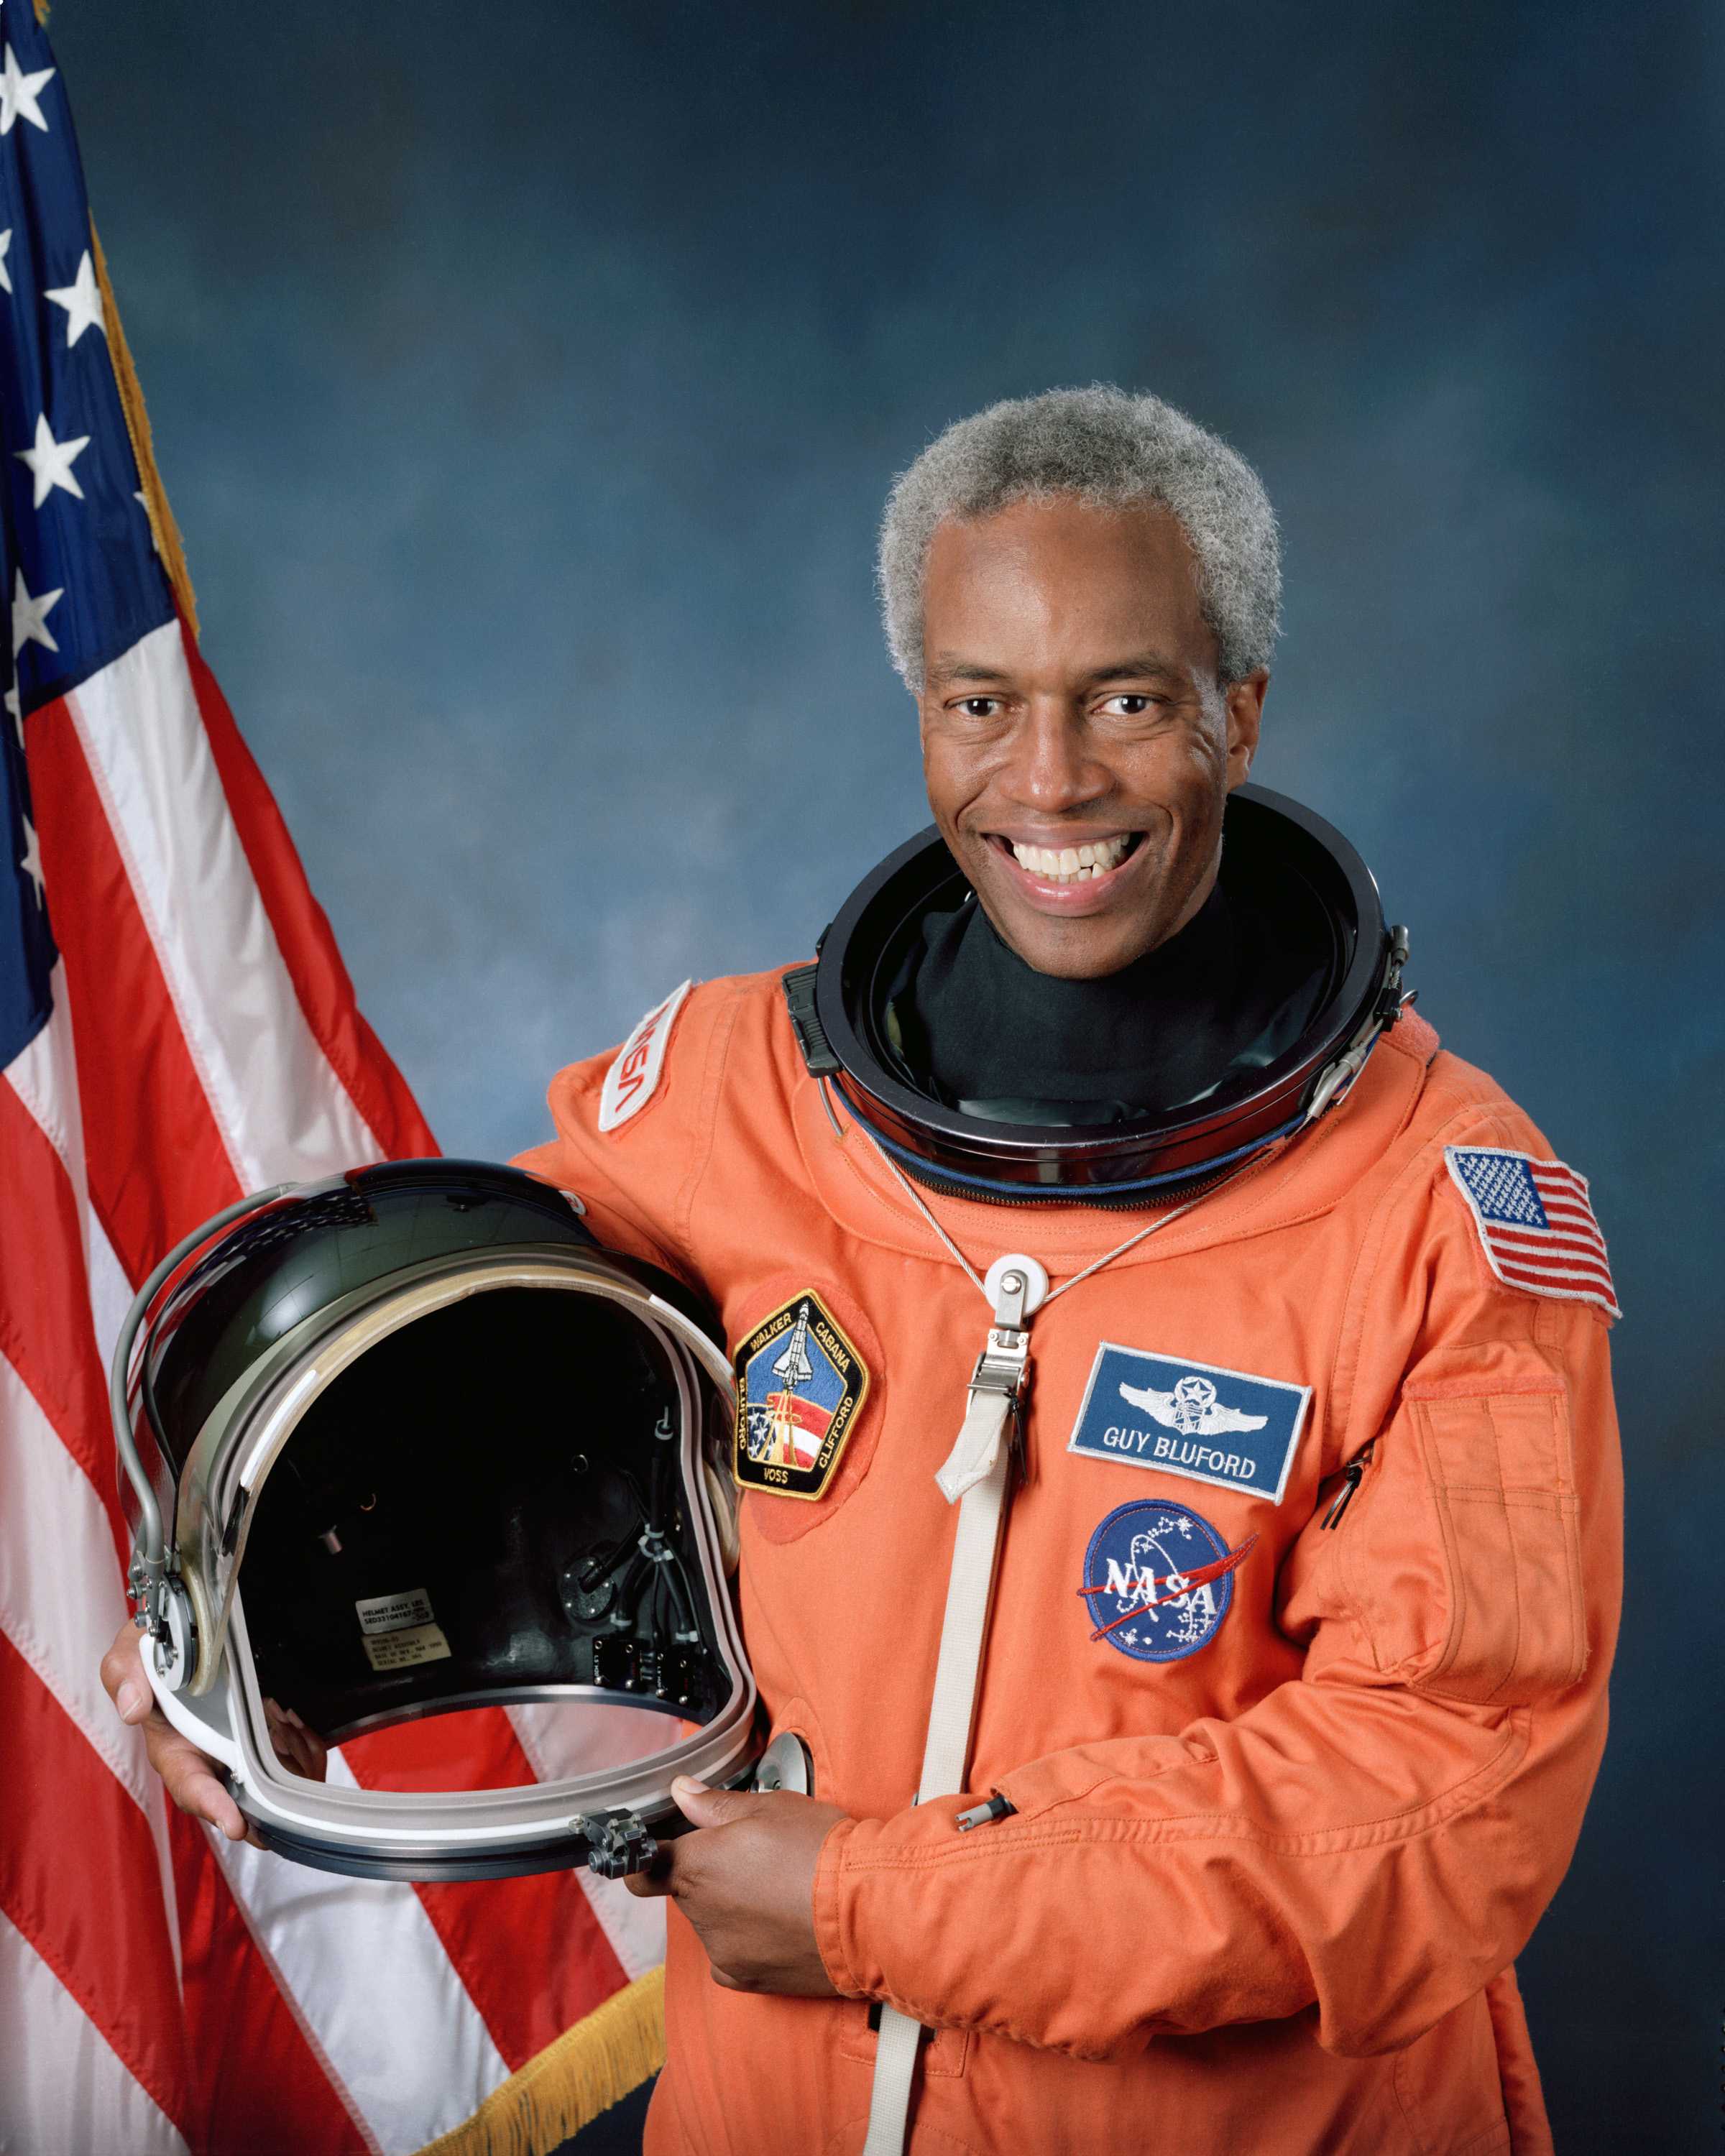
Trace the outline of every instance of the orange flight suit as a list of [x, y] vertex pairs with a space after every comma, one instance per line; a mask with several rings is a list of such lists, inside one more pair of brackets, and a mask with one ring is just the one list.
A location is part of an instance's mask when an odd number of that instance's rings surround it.
[[[1552, 2146], [1512, 1963], [1565, 1873], [1602, 1750], [1620, 1584], [1620, 1475], [1603, 1312], [1585, 1301], [1512, 1290], [1497, 1278], [1444, 1147], [1551, 1151], [1518, 1108], [1409, 1012], [1380, 1043], [1346, 1103], [1313, 1130], [1034, 1317], [1024, 1475], [1010, 1502], [978, 1699], [969, 1797], [913, 1808], [957, 1515], [936, 1486], [988, 1321], [985, 1305], [841, 1109], [836, 1132], [796, 1050], [776, 973], [704, 985], [619, 1057], [627, 1116], [600, 1115], [607, 1055], [566, 1069], [549, 1093], [558, 1137], [521, 1163], [584, 1199], [600, 1236], [658, 1259], [706, 1291], [736, 1347], [777, 1311], [812, 1294], [865, 1365], [869, 1382], [826, 1492], [813, 1503], [752, 1488], [742, 1500], [741, 1595], [745, 1640], [772, 1727], [806, 1740], [819, 1794], [854, 1815], [828, 1838], [816, 1881], [816, 1934], [839, 1999], [745, 1995], [717, 1987], [692, 1929], [670, 1909], [666, 2064], [646, 2131], [651, 2156], [841, 2156], [862, 2144], [875, 2049], [869, 2002], [885, 1999], [928, 2026], [911, 2105], [916, 2156], [1177, 2152], [1177, 2156], [1527, 2156]], [[1279, 1499], [1069, 1446], [1102, 1342], [1207, 1369], [1223, 1403], [1250, 1380], [1312, 1390]], [[930, 1204], [978, 1270], [1009, 1250], [1040, 1257], [1058, 1286], [1150, 1216], [1075, 1205], [1002, 1206], [931, 1194]], [[1086, 1569], [1131, 1551], [1148, 1600], [1171, 1592], [1154, 1548], [1106, 1522], [1146, 1523], [1167, 1543], [1184, 1514], [1198, 1553], [1226, 1548], [1190, 1650], [1133, 1646]], [[960, 1834], [955, 1814], [998, 1788], [1016, 1814]], [[1364, 1470], [1333, 1527], [1322, 1524], [1353, 1462]]]

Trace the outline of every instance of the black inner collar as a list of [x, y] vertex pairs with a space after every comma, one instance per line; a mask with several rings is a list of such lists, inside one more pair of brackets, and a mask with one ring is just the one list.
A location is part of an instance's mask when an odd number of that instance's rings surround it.
[[1112, 976], [1076, 981], [1036, 973], [1004, 942], [971, 894], [956, 908], [928, 911], [884, 1013], [887, 1037], [910, 1083], [940, 1103], [992, 1122], [1079, 1125], [1134, 1121], [1202, 1103], [1232, 1078], [1260, 1070], [1294, 1043], [1329, 989], [1334, 946], [1327, 924], [1301, 886], [1304, 906], [1241, 870], [1235, 854], [1199, 912], [1176, 935]]

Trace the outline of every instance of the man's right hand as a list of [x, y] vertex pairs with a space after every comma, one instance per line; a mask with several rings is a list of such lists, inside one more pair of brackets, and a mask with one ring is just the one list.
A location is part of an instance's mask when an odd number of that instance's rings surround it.
[[[222, 1780], [216, 1763], [172, 1726], [157, 1707], [141, 1660], [141, 1645], [146, 1635], [129, 1620], [121, 1628], [101, 1663], [101, 1679], [123, 1722], [142, 1727], [150, 1764], [162, 1779], [167, 1794], [181, 1810], [208, 1822], [232, 1841], [247, 1840], [261, 1847]], [[265, 1702], [275, 1755], [289, 1769], [314, 1779], [324, 1779], [327, 1748], [294, 1713]]]

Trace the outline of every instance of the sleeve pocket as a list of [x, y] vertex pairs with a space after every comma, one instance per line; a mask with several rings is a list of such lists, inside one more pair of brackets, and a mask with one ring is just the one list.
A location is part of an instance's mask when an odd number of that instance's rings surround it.
[[1582, 1675], [1587, 1655], [1579, 1553], [1579, 1500], [1574, 1484], [1567, 1394], [1557, 1378], [1530, 1375], [1488, 1389], [1462, 1378], [1409, 1385], [1404, 1397], [1419, 1435], [1442, 1541], [1447, 1584], [1447, 1630], [1419, 1685], [1421, 1690], [1480, 1704], [1522, 1705], [1574, 1684]]

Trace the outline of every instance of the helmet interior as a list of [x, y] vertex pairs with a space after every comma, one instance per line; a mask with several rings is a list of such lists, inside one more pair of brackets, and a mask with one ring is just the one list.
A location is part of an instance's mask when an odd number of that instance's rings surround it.
[[246, 1540], [240, 1586], [259, 1690], [333, 1741], [384, 1723], [463, 1707], [546, 1699], [608, 1700], [704, 1724], [731, 1697], [734, 1679], [720, 1647], [689, 1485], [703, 1473], [702, 1446], [721, 1414], [707, 1378], [629, 1309], [600, 1296], [509, 1286], [476, 1292], [419, 1317], [372, 1346], [311, 1402], [259, 1491]]

